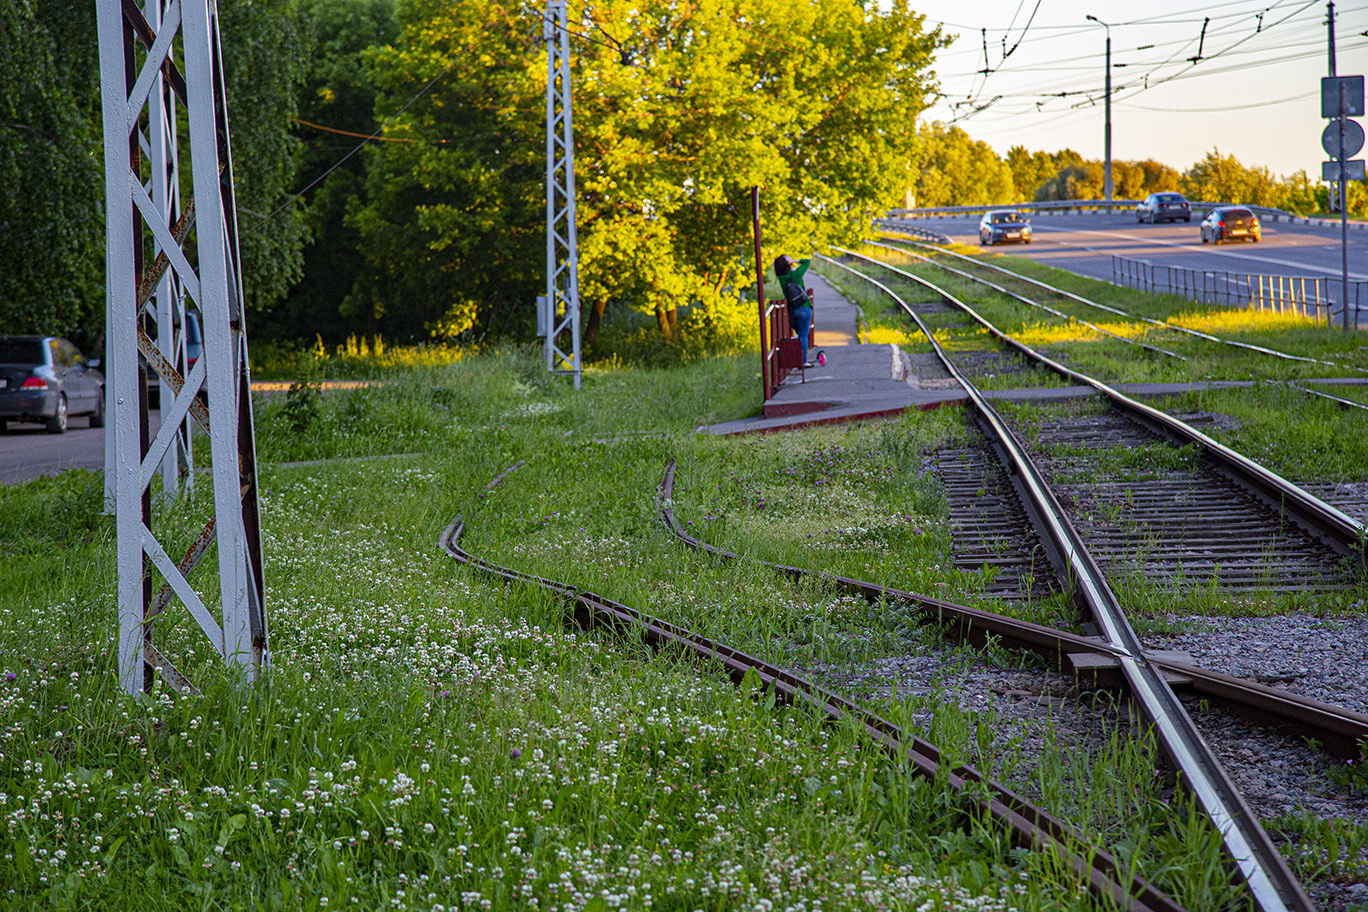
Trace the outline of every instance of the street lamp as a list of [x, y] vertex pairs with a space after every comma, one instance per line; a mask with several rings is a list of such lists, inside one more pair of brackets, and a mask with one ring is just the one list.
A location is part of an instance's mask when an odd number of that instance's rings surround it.
[[1104, 196], [1106, 201], [1111, 202], [1113, 198], [1113, 190], [1111, 144], [1111, 120], [1110, 105], [1111, 91], [1110, 36], [1109, 25], [1091, 14], [1084, 17], [1106, 28], [1105, 61], [1105, 92], [1104, 165]]

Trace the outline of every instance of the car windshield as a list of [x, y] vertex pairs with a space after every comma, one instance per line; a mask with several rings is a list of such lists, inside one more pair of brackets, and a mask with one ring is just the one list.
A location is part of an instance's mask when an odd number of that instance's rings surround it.
[[1156, 197], [1157, 201], [1170, 203], [1173, 202], [1182, 202], [1184, 198], [1178, 194], [1161, 194]]
[[1223, 214], [1225, 218], [1238, 219], [1248, 219], [1253, 217], [1252, 212], [1246, 209], [1226, 209]]
[[0, 339], [0, 363], [13, 364], [28, 364], [32, 365], [43, 364], [45, 360], [42, 355], [41, 341], [36, 339]]
[[992, 220], [993, 224], [1001, 225], [1008, 224], [1014, 224], [1021, 221], [1020, 216], [1015, 213], [998, 213], [993, 215]]

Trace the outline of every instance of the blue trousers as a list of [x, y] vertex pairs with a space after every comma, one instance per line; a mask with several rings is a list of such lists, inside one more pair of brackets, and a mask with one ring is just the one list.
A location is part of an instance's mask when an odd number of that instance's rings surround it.
[[813, 310], [811, 306], [803, 306], [795, 309], [791, 312], [790, 319], [791, 326], [800, 341], [803, 363], [806, 364], [808, 360], [808, 339], [813, 320]]

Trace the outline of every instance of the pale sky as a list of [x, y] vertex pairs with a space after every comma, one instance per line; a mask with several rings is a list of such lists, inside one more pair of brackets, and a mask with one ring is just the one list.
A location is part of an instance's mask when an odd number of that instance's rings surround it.
[[[1103, 158], [1105, 29], [1085, 18], [1089, 13], [1110, 24], [1112, 72], [1112, 154], [1114, 160], [1155, 159], [1183, 171], [1215, 147], [1249, 165], [1267, 166], [1278, 177], [1304, 169], [1316, 179], [1326, 155], [1321, 147], [1320, 79], [1328, 74], [1328, 35], [1325, 0], [1139, 0], [1129, 3], [1077, 0], [915, 0], [915, 8], [957, 40], [938, 55], [935, 67], [945, 96], [924, 116], [956, 124], [1004, 156], [1013, 144], [1044, 152], [1070, 147], [1088, 158]], [[1338, 75], [1368, 74], [1368, 0], [1342, 0], [1335, 4]]]

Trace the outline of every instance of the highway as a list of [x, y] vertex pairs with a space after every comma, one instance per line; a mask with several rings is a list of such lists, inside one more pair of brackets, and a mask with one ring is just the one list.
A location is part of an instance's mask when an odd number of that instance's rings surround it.
[[[1194, 213], [1192, 223], [1138, 224], [1132, 213], [1118, 214], [1032, 214], [1033, 244], [992, 248], [1006, 253], [1027, 256], [1042, 263], [1094, 278], [1110, 280], [1112, 276], [1111, 256], [1118, 255], [1159, 265], [1178, 266], [1193, 269], [1271, 275], [1339, 278], [1341, 268], [1340, 229], [1261, 220], [1262, 242], [1233, 241], [1218, 246], [1201, 243], [1199, 225], [1202, 216]], [[977, 245], [978, 215], [974, 216], [918, 218], [912, 223], [944, 233], [959, 243]], [[1350, 280], [1368, 280], [1368, 230], [1351, 226], [1348, 232]]]

